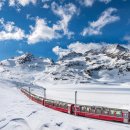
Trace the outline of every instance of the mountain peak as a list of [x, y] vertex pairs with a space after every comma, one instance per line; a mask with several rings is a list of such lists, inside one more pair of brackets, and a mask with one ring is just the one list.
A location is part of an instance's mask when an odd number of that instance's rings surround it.
[[105, 49], [106, 54], [107, 53], [111, 53], [115, 54], [120, 53], [124, 53], [130, 51], [128, 49], [118, 44], [114, 44], [116, 45], [108, 45]]
[[21, 64], [28, 62], [30, 62], [34, 59], [34, 55], [30, 53], [25, 53], [27, 54], [24, 54], [16, 58], [18, 63]]
[[71, 52], [66, 55], [62, 56], [59, 60], [64, 60], [68, 59], [68, 60], [72, 59], [76, 57], [82, 56], [84, 54], [80, 53], [78, 53], [73, 51]]

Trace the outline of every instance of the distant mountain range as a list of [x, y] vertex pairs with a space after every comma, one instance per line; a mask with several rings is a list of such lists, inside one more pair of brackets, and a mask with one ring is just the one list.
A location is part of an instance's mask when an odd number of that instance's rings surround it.
[[40, 81], [57, 82], [61, 82], [66, 83], [71, 82], [78, 83], [99, 82], [107, 83], [112, 82], [129, 82], [130, 76], [130, 53], [129, 49], [117, 44], [118, 45], [109, 45], [103, 46], [98, 49], [93, 49], [87, 50], [84, 54], [80, 53], [77, 53], [73, 51], [59, 58], [60, 59], [56, 62], [55, 62], [51, 59], [48, 58], [36, 57], [31, 54], [25, 54], [18, 57], [11, 58], [0, 62], [0, 72], [1, 78], [7, 79], [10, 80], [17, 80], [15, 81], [22, 80], [28, 82], [28, 80], [32, 82]]

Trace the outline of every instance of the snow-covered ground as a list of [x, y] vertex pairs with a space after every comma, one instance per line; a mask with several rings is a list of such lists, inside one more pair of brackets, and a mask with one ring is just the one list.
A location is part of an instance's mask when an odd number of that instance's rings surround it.
[[0, 130], [128, 130], [130, 129], [130, 125], [103, 121], [93, 119], [89, 119], [81, 117], [77, 117], [59, 112], [46, 108], [28, 99], [26, 96], [21, 93], [19, 89], [15, 85], [10, 82], [4, 81], [0, 81], [0, 126]]
[[[47, 98], [64, 101], [67, 102], [74, 103], [75, 99], [75, 91], [79, 92], [78, 93], [77, 97], [77, 102], [78, 104], [89, 105], [106, 106], [106, 107], [117, 108], [126, 109], [130, 110], [130, 86], [123, 84], [109, 84], [105, 85], [103, 84], [95, 84], [89, 83], [84, 85], [82, 84], [53, 84], [45, 82], [44, 83], [40, 82], [37, 83], [37, 84], [46, 88], [46, 92]], [[31, 91], [34, 93], [36, 93], [41, 96], [44, 96], [44, 90], [42, 89], [33, 89], [32, 87]]]

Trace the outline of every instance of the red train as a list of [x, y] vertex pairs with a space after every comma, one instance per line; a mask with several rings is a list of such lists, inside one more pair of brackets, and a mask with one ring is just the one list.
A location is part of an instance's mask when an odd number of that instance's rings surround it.
[[27, 97], [36, 102], [46, 107], [62, 112], [78, 116], [86, 117], [91, 118], [103, 120], [110, 121], [120, 122], [125, 123], [130, 123], [130, 112], [127, 110], [121, 109], [111, 108], [96, 106], [79, 105], [77, 105], [65, 102], [54, 100], [49, 99], [45, 99], [42, 97], [36, 95], [29, 92], [25, 89], [22, 88], [21, 90]]

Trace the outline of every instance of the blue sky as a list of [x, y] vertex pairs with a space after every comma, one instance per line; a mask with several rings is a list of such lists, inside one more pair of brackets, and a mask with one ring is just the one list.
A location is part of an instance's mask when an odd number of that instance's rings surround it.
[[101, 42], [115, 44], [113, 43], [125, 44], [129, 44], [130, 40], [130, 0], [0, 0], [0, 60], [19, 55], [23, 53], [30, 52], [37, 56], [50, 57], [56, 60], [57, 56], [54, 54], [62, 48], [66, 48], [70, 45], [78, 42], [81, 44], [96, 43], [100, 44]]

